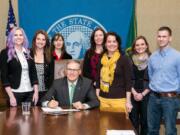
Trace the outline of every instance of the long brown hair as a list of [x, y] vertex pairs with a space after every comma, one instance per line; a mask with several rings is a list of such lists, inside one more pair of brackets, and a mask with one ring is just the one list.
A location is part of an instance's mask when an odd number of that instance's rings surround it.
[[105, 45], [105, 37], [106, 33], [105, 32], [101, 27], [98, 27], [92, 32], [90, 40], [91, 46], [89, 50], [88, 49], [89, 53], [89, 56], [87, 57], [90, 57], [95, 53], [96, 45], [94, 38], [95, 37], [95, 33], [98, 31], [102, 31], [103, 35], [104, 35], [104, 39], [102, 44], [103, 50], [105, 47], [104, 43]]
[[48, 34], [43, 30], [40, 30], [36, 31], [36, 32], [33, 38], [32, 43], [32, 50], [34, 55], [36, 55], [36, 39], [39, 33], [40, 34], [41, 34], [45, 36], [46, 42], [44, 49], [45, 60], [49, 63], [51, 59], [50, 50], [50, 44]]

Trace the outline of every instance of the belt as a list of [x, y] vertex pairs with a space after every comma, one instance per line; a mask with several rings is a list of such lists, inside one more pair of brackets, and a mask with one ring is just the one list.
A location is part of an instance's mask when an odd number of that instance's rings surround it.
[[170, 92], [156, 92], [152, 91], [152, 92], [155, 96], [162, 97], [179, 97], [179, 94], [178, 93], [174, 91]]

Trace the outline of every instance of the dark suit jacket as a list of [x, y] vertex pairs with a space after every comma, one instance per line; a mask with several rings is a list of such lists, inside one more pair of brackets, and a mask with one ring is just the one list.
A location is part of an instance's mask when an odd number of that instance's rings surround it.
[[[99, 106], [99, 102], [97, 98], [95, 93], [95, 89], [93, 88], [92, 81], [84, 77], [79, 77], [78, 82], [77, 82], [73, 98], [73, 102], [81, 101], [79, 102], [84, 103], [88, 104], [91, 108], [93, 108]], [[58, 79], [54, 81], [52, 86], [43, 99], [42, 102], [46, 101], [50, 101], [52, 98], [53, 97], [58, 101], [60, 106], [70, 106], [69, 97], [69, 93], [68, 86], [67, 77], [62, 77], [64, 78]]]
[[[48, 62], [45, 56], [45, 53], [44, 55], [44, 78], [45, 88], [48, 89], [49, 89], [52, 84], [52, 83], [54, 79], [54, 66], [51, 65], [50, 62]], [[30, 53], [30, 54], [34, 61], [34, 55], [32, 49]]]
[[[20, 62], [21, 61], [19, 61], [15, 58], [14, 58], [8, 62], [7, 61], [8, 57], [7, 53], [7, 49], [3, 49], [5, 50], [2, 50], [1, 54], [0, 58], [1, 56], [1, 65], [2, 63], [1, 72], [2, 70], [1, 77], [2, 83], [4, 87], [10, 86], [11, 88], [16, 89], [19, 87], [21, 79], [21, 75], [22, 69]], [[31, 59], [27, 59], [27, 61], [29, 69], [29, 75], [32, 87], [34, 84], [38, 84], [37, 74], [34, 61]], [[25, 54], [24, 54], [25, 56], [27, 55]]]

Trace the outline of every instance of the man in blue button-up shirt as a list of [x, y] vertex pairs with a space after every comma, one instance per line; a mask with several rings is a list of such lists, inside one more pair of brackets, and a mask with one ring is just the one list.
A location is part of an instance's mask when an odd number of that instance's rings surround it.
[[151, 93], [149, 98], [148, 111], [148, 134], [151, 135], [159, 135], [159, 131], [161, 119], [163, 118], [165, 123], [166, 135], [177, 135], [176, 122], [177, 113], [180, 108], [180, 98], [178, 98], [178, 94], [180, 93], [180, 53], [174, 49], [170, 47], [170, 43], [172, 39], [172, 33], [170, 28], [168, 27], [160, 27], [157, 34], [157, 42], [159, 46], [159, 49], [151, 55], [148, 65], [148, 70], [150, 79], [150, 83], [149, 86], [151, 90]]

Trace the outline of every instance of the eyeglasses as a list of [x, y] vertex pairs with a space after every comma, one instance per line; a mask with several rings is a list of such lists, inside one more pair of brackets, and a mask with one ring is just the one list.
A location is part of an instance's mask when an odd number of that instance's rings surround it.
[[67, 71], [71, 71], [75, 72], [76, 70], [76, 72], [80, 70], [81, 69], [77, 69], [67, 68]]

